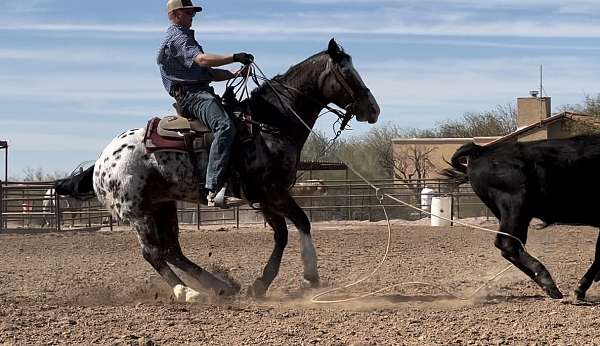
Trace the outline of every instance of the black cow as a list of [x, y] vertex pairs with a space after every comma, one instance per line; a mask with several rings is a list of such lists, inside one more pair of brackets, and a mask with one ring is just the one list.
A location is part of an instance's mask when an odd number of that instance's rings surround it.
[[[515, 142], [498, 143], [487, 146], [479, 146], [473, 143], [465, 144], [456, 151], [451, 160], [452, 169], [446, 169], [443, 174], [458, 184], [470, 181], [474, 191], [500, 221], [500, 231], [512, 235], [526, 244], [529, 222], [535, 217], [540, 219], [548, 225], [555, 223], [600, 227], [600, 210], [596, 200], [600, 193], [600, 136], [579, 136], [567, 139], [558, 139], [519, 143]], [[563, 297], [548, 271], [541, 262], [531, 256], [516, 239], [503, 235], [498, 235], [494, 245], [501, 250], [503, 256], [532, 279], [552, 298], [559, 299]], [[595, 258], [591, 266], [580, 281], [574, 295], [577, 300], [584, 300], [586, 292], [594, 281], [600, 281], [600, 237], [596, 244]]]

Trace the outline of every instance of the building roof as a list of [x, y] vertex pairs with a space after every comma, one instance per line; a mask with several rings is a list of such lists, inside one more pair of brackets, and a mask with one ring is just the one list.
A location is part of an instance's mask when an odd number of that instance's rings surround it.
[[452, 144], [450, 143], [458, 144], [462, 144], [469, 143], [474, 141], [477, 143], [487, 143], [502, 138], [498, 136], [493, 137], [486, 137], [464, 138], [441, 137], [429, 138], [395, 138], [391, 140], [395, 144], [420, 144], [424, 145], [429, 144]]
[[494, 141], [487, 143], [487, 145], [510, 141], [510, 140], [517, 139], [521, 136], [530, 132], [537, 129], [548, 126], [551, 124], [565, 120], [570, 120], [582, 122], [589, 122], [592, 126], [596, 127], [600, 127], [600, 123], [593, 117], [588, 114], [579, 113], [573, 112], [563, 112], [542, 120], [536, 123], [520, 128], [513, 132], [505, 136], [501, 137]]
[[453, 143], [458, 144], [473, 142], [480, 145], [488, 145], [515, 140], [524, 135], [537, 129], [545, 127], [557, 122], [568, 120], [579, 122], [600, 129], [600, 118], [592, 116], [588, 114], [573, 112], [562, 112], [530, 125], [517, 129], [516, 131], [501, 137], [486, 137], [464, 138], [396, 138], [391, 141], [395, 144], [420, 144], [424, 145], [429, 144], [436, 144], [438, 143], [449, 144]]

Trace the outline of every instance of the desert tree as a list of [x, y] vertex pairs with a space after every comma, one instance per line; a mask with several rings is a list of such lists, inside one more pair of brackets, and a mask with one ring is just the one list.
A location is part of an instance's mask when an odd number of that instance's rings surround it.
[[490, 111], [480, 112], [470, 112], [463, 114], [462, 119], [458, 120], [447, 120], [440, 123], [435, 131], [436, 137], [463, 138], [467, 138], [493, 136], [501, 136], [509, 134], [513, 132], [517, 129], [516, 112], [514, 105], [509, 104], [507, 105], [499, 105]]
[[25, 182], [47, 182], [66, 177], [68, 174], [63, 171], [56, 171], [52, 173], [46, 173], [43, 169], [39, 167], [35, 168], [29, 167], [23, 168], [22, 180]]
[[586, 94], [582, 104], [566, 105], [559, 107], [559, 111], [562, 111], [580, 113], [589, 115], [592, 117], [587, 121], [573, 121], [568, 123], [569, 131], [575, 134], [600, 134], [600, 128], [597, 123], [600, 123], [600, 94], [594, 97]]
[[395, 179], [402, 181], [406, 184], [414, 191], [420, 191], [424, 186], [424, 180], [428, 178], [435, 169], [435, 167], [430, 160], [430, 154], [436, 149], [434, 146], [424, 145], [412, 144], [397, 148], [394, 154], [393, 166]]

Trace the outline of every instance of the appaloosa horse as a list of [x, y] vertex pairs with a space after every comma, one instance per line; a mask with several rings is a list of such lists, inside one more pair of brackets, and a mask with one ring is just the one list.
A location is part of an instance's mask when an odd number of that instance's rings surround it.
[[[353, 66], [351, 57], [332, 39], [327, 50], [314, 55], [254, 90], [247, 101], [255, 122], [261, 123], [263, 130], [254, 132], [244, 143], [236, 143], [232, 160], [233, 176], [238, 183], [240, 196], [259, 207], [269, 225], [274, 229], [275, 246], [262, 274], [247, 291], [257, 297], [264, 296], [278, 273], [283, 253], [288, 241], [288, 231], [285, 218], [291, 220], [299, 230], [304, 282], [311, 287], [318, 287], [320, 282], [317, 266], [317, 258], [310, 231], [310, 223], [306, 215], [290, 195], [289, 190], [294, 182], [302, 148], [310, 132], [302, 122], [312, 128], [323, 108], [330, 102], [345, 109], [359, 121], [376, 122], [380, 111], [377, 102]], [[196, 176], [187, 153], [172, 151], [147, 152], [143, 141], [145, 129], [134, 129], [126, 132], [116, 138], [106, 147], [93, 168], [76, 178], [60, 182], [56, 187], [59, 192], [87, 192], [77, 184], [89, 184], [93, 176], [93, 188], [98, 198], [112, 213], [129, 222], [137, 232], [143, 256], [168, 283], [178, 299], [192, 300], [197, 293], [187, 286], [168, 265], [176, 267], [198, 282], [200, 286], [219, 295], [234, 295], [241, 289], [206, 271], [188, 259], [182, 252], [178, 238], [177, 200], [206, 203], [206, 191], [198, 192], [198, 186], [204, 186], [206, 166], [206, 154], [200, 154], [198, 167], [202, 176]]]

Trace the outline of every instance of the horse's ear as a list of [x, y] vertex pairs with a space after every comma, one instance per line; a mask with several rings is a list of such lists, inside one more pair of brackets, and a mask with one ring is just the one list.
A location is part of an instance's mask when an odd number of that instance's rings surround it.
[[338, 61], [341, 60], [342, 54], [342, 50], [337, 43], [336, 43], [334, 38], [332, 38], [329, 42], [327, 51], [330, 56], [334, 61]]

